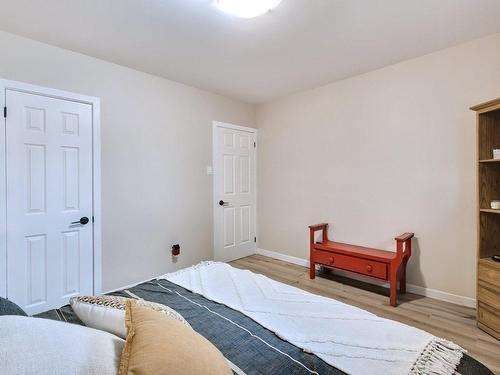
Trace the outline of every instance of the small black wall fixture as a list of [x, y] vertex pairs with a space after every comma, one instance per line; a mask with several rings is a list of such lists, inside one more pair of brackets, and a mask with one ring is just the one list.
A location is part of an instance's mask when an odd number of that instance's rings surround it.
[[172, 255], [177, 256], [180, 254], [180, 246], [179, 244], [175, 244], [173, 245], [172, 246]]

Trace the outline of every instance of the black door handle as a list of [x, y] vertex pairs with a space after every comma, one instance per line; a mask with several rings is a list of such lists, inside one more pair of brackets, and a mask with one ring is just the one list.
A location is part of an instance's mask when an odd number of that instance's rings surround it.
[[73, 222], [70, 223], [72, 224], [80, 224], [85, 225], [89, 223], [89, 218], [87, 217], [83, 217], [81, 218], [77, 221]]
[[219, 203], [220, 206], [224, 206], [225, 202], [222, 200], [220, 200]]

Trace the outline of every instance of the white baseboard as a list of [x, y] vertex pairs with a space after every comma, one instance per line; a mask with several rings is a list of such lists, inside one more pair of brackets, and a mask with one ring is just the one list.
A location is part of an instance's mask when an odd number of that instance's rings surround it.
[[284, 261], [294, 264], [306, 267], [309, 267], [309, 260], [291, 256], [276, 252], [258, 248], [256, 250], [256, 254], [257, 254]]
[[[416, 294], [444, 301], [463, 306], [475, 308], [476, 306], [476, 300], [472, 298], [458, 295], [438, 290], [411, 284], [407, 284], [407, 291]], [[302, 266], [309, 267], [309, 261], [310, 260], [291, 256], [273, 251], [258, 248], [256, 251], [257, 254], [280, 260]], [[388, 287], [388, 283], [367, 278], [339, 270], [336, 270], [335, 273], [344, 276], [357, 280], [380, 286]]]

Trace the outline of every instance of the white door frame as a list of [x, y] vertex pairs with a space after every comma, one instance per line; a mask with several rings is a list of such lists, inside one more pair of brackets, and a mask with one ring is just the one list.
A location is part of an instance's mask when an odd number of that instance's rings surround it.
[[[216, 136], [217, 128], [224, 128], [248, 132], [254, 134], [257, 141], [258, 131], [256, 128], [246, 127], [218, 121], [213, 121], [212, 138], [212, 161], [213, 175], [218, 172], [216, 171], [215, 164]], [[257, 209], [257, 197], [258, 193], [257, 188], [257, 145], [255, 149], [254, 161], [255, 169], [254, 183], [255, 201], [254, 205], [255, 209], [254, 221], [255, 235], [257, 239], [257, 242], [254, 242], [254, 249], [256, 253], [258, 243]], [[216, 243], [215, 223], [216, 221], [216, 212], [219, 207], [217, 193], [215, 187], [215, 177], [212, 181], [213, 199], [213, 256], [215, 259]]]
[[[102, 293], [102, 239], [101, 216], [101, 150], [100, 127], [100, 98], [49, 88], [34, 85], [15, 81], [0, 79], [0, 102], [3, 108], [6, 102], [6, 90], [10, 90], [70, 101], [88, 104], [92, 106], [92, 135], [93, 139], [92, 150], [93, 162], [92, 160], [93, 178], [93, 204], [92, 209], [93, 223], [93, 291], [94, 295], [98, 295]], [[7, 226], [6, 207], [7, 200], [6, 191], [6, 119], [4, 116], [3, 121], [4, 128], [0, 132], [0, 229], [0, 276], [0, 296], [6, 296], [7, 292], [6, 278], [7, 276], [7, 251], [6, 230]]]

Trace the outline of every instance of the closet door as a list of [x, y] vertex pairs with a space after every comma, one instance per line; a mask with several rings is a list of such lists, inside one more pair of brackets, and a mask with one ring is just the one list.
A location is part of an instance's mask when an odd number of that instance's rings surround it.
[[29, 314], [34, 314], [64, 305], [75, 294], [93, 294], [92, 188], [92, 109], [91, 105], [6, 89], [6, 101], [8, 112], [6, 123], [7, 239], [7, 297], [19, 305]]

